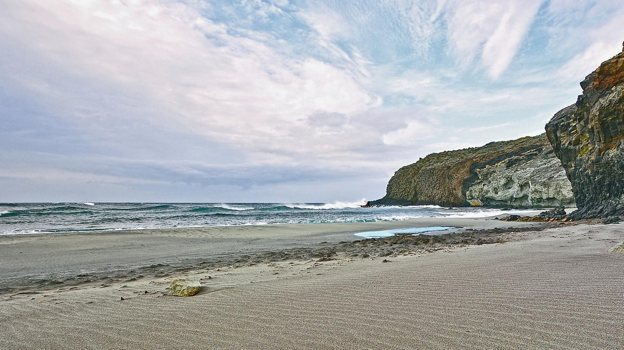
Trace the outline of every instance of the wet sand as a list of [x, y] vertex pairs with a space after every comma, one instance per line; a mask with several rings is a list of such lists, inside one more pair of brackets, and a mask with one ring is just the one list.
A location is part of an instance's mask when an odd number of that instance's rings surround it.
[[528, 225], [521, 223], [511, 223], [485, 219], [461, 219], [423, 218], [396, 222], [245, 226], [126, 231], [87, 233], [23, 235], [0, 236], [0, 294], [28, 289], [45, 289], [59, 285], [74, 285], [86, 282], [97, 282], [106, 283], [133, 278], [161, 276], [190, 269], [203, 263], [234, 263], [240, 256], [262, 252], [271, 252], [292, 248], [312, 247], [322, 242], [333, 243], [362, 239], [353, 235], [358, 232], [410, 227], [447, 226], [472, 228], [519, 227]]
[[[591, 348], [618, 349], [624, 347], [624, 253], [608, 252], [624, 239], [624, 224], [611, 225], [569, 225], [537, 231], [519, 228], [498, 234], [493, 230], [480, 236], [484, 244], [417, 244], [413, 250], [380, 256], [391, 244], [379, 239], [368, 247], [371, 257], [349, 256], [349, 249], [337, 250], [337, 246], [358, 246], [367, 241], [354, 242], [350, 228], [335, 236], [317, 231], [299, 233], [314, 251], [325, 245], [336, 248], [336, 254], [330, 258], [289, 259], [240, 267], [231, 266], [198, 268], [161, 277], [146, 277], [102, 286], [91, 283], [56, 288], [31, 294], [4, 294], [0, 299], [0, 348], [14, 349], [121, 348], [149, 349], [180, 348], [284, 349], [301, 348], [343, 349], [434, 348]], [[182, 298], [166, 296], [169, 281], [182, 275], [201, 280], [205, 290], [193, 297]], [[266, 238], [291, 249], [306, 249], [301, 246], [292, 247], [280, 233], [272, 231]], [[168, 237], [162, 232], [151, 232], [159, 237]], [[477, 238], [476, 233], [457, 237]], [[240, 236], [240, 244], [251, 238]], [[498, 238], [507, 243], [493, 243]], [[339, 244], [347, 236], [352, 239]], [[438, 222], [426, 226], [441, 226]]]

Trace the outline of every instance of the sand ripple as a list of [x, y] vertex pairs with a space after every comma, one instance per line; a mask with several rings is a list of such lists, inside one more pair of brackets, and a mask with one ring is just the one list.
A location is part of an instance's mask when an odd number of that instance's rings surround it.
[[[244, 349], [363, 349], [465, 348], [486, 349], [530, 348], [535, 349], [573, 348], [624, 349], [624, 255], [607, 252], [612, 240], [623, 235], [618, 228], [588, 234], [587, 229], [569, 229], [574, 232], [564, 235], [559, 231], [544, 231], [534, 240], [474, 247], [409, 257], [396, 257], [389, 263], [373, 260], [336, 261], [313, 265], [280, 265], [275, 278], [266, 277], [261, 267], [228, 271], [206, 284], [208, 291], [192, 298], [163, 297], [165, 285], [152, 283], [148, 294], [140, 294], [136, 289], [125, 292], [118, 287], [87, 289], [47, 295], [24, 296], [0, 303], [0, 349], [99, 349], [104, 348], [127, 349], [210, 349], [221, 348]], [[228, 288], [214, 289], [213, 284], [225, 283], [239, 273], [249, 274]], [[126, 295], [127, 300], [121, 302], [120, 295]]]

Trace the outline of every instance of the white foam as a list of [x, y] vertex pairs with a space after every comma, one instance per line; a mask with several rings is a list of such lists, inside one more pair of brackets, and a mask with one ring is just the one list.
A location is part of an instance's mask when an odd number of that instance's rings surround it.
[[86, 202], [82, 204], [84, 205], [91, 206], [95, 206], [95, 204], [91, 202]]
[[445, 208], [437, 205], [421, 205], [401, 206], [397, 206], [391, 205], [389, 206], [376, 206], [373, 208], [378, 209], [404, 209], [402, 210], [409, 209], [443, 209]]
[[214, 207], [217, 207], [230, 210], [240, 211], [251, 210], [256, 209], [252, 207], [237, 207], [226, 204], [216, 204], [218, 205], [214, 205]]
[[501, 215], [506, 214], [514, 214], [518, 215], [527, 214], [534, 212], [534, 210], [512, 210], [506, 211], [493, 209], [491, 210], [487, 210], [469, 211], [456, 213], [451, 215], [443, 216], [441, 217], [450, 218], [481, 218]]
[[431, 232], [436, 231], [445, 231], [450, 229], [453, 227], [432, 226], [434, 227], [425, 227], [411, 228], [395, 229], [375, 231], [371, 231], [356, 233], [355, 235], [360, 237], [369, 238], [377, 238], [390, 237], [400, 233], [418, 235], [418, 234]]
[[381, 217], [377, 217], [374, 219], [381, 221], [402, 221], [420, 217], [421, 216], [383, 216]]
[[333, 203], [326, 203], [321, 205], [305, 204], [285, 204], [286, 207], [297, 209], [325, 210], [334, 209], [360, 208], [367, 203], [367, 199], [363, 199], [356, 202], [343, 202], [337, 201]]
[[0, 216], [4, 215], [2, 214], [7, 214], [11, 212], [7, 210], [2, 210], [4, 211], [0, 211]]

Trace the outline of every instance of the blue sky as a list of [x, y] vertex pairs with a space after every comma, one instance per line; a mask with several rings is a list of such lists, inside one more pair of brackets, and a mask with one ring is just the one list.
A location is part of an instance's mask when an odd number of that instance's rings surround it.
[[574, 102], [581, 90], [578, 83], [602, 62], [622, 50], [624, 5], [620, 0], [590, 1], [559, 0], [319, 1], [269, 0], [265, 1], [141, 0], [112, 1], [78, 0], [0, 0], [0, 192], [0, 202], [21, 201], [183, 201], [216, 202], [327, 202], [380, 198], [393, 171], [430, 153], [538, 134], [556, 111]]

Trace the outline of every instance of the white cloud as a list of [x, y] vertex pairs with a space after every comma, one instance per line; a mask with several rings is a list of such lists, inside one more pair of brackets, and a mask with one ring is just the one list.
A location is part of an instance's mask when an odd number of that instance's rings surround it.
[[437, 132], [433, 125], [422, 121], [413, 120], [408, 122], [406, 127], [386, 133], [382, 137], [384, 144], [394, 146], [413, 146], [418, 144], [425, 140], [431, 139], [436, 136]]
[[289, 0], [270, 0], [271, 3], [277, 6], [281, 7], [285, 7], [289, 5]]
[[[258, 192], [268, 194], [276, 183], [323, 180], [323, 173], [340, 174], [345, 167], [358, 174], [371, 174], [382, 191], [385, 186], [383, 176], [429, 152], [468, 146], [540, 132], [544, 122], [557, 110], [573, 101], [580, 80], [602, 61], [619, 51], [622, 18], [618, 1], [553, 0], [540, 8], [542, 0], [461, 0], [419, 1], [400, 0], [341, 2], [320, 0], [303, 4], [286, 0], [219, 2], [197, 0], [53, 1], [22, 0], [5, 2], [0, 13], [0, 77], [4, 89], [0, 89], [0, 148], [29, 149], [67, 155], [67, 160], [44, 156], [30, 162], [31, 169], [41, 168], [40, 159], [56, 159], [48, 165], [51, 183], [71, 172], [76, 182], [87, 182], [91, 173], [100, 182], [139, 184], [141, 179], [175, 183], [270, 186]], [[83, 158], [73, 157], [79, 153], [107, 165], [81, 167]], [[0, 169], [16, 170], [15, 161], [0, 159]], [[25, 152], [15, 157], [27, 163], [32, 153]]]
[[349, 28], [341, 16], [328, 8], [321, 5], [322, 6], [316, 6], [304, 12], [302, 12], [298, 15], [313, 28], [324, 40], [329, 41], [348, 38], [349, 34]]
[[568, 81], [581, 81], [587, 75], [594, 70], [604, 61], [610, 58], [621, 51], [624, 38], [622, 30], [622, 23], [624, 23], [624, 11], [620, 11], [614, 15], [612, 19], [603, 25], [590, 31], [590, 36], [591, 44], [583, 51], [574, 56], [559, 69], [557, 73], [558, 76]]
[[281, 2], [275, 3], [274, 2], [268, 3], [261, 0], [241, 0], [241, 3], [249, 12], [254, 13], [262, 19], [267, 21], [269, 17], [273, 15], [278, 15], [282, 13], [282, 10], [277, 6], [284, 6], [288, 4], [287, 0], [285, 4]]
[[470, 1], [453, 1], [447, 5], [446, 19], [448, 30], [447, 34], [451, 51], [465, 67], [479, 57], [491, 78], [496, 79], [505, 71], [518, 51], [520, 45], [536, 15], [542, 0], [522, 1], [495, 1], [474, 0]]
[[[43, 65], [55, 73], [36, 74], [23, 70], [15, 78], [30, 86], [43, 99], [54, 100], [70, 119], [112, 108], [100, 99], [92, 100], [74, 94], [80, 89], [71, 82], [54, 81], [53, 76], [76, 76], [96, 84], [112, 85], [117, 90], [140, 99], [137, 103], [151, 103], [158, 112], [145, 121], [201, 135], [255, 151], [272, 150], [271, 143], [280, 143], [280, 148], [297, 150], [317, 141], [298, 135], [291, 137], [289, 130], [299, 125], [301, 119], [318, 112], [352, 114], [366, 110], [379, 104], [378, 98], [370, 94], [350, 72], [314, 58], [299, 59], [283, 56], [263, 42], [228, 34], [227, 27], [211, 22], [189, 5], [156, 1], [120, 2], [23, 2], [11, 5], [0, 14], [5, 43], [17, 50], [30, 50], [29, 58], [34, 66]], [[120, 123], [137, 117], [129, 109], [115, 114]], [[76, 99], [80, 100], [81, 112], [76, 110]]]

